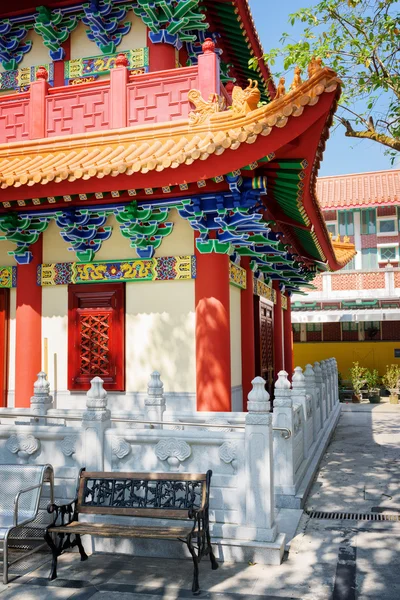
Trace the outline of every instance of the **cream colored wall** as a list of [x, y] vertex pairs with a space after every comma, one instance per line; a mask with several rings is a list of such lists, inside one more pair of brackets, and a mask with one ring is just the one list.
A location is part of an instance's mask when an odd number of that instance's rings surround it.
[[163, 240], [161, 245], [155, 252], [156, 257], [172, 256], [193, 255], [194, 253], [194, 232], [187, 220], [181, 218], [177, 210], [173, 208], [169, 213], [168, 218], [168, 222], [174, 222], [173, 232]]
[[242, 385], [242, 362], [241, 339], [241, 290], [231, 284], [230, 289], [230, 324], [231, 368], [231, 383], [232, 387]]
[[[71, 59], [82, 58], [101, 55], [101, 51], [96, 44], [88, 39], [86, 31], [89, 28], [81, 21], [71, 34]], [[127, 35], [123, 37], [121, 44], [117, 48], [118, 53], [129, 49], [142, 48], [147, 46], [147, 29], [140, 18], [135, 15], [133, 11], [129, 11], [124, 21], [130, 21], [132, 24], [131, 30]]]
[[16, 266], [17, 264], [13, 256], [9, 255], [8, 252], [15, 250], [16, 244], [6, 241], [0, 241], [0, 267], [9, 266]]
[[[42, 287], [42, 342], [46, 338], [48, 339], [48, 379], [52, 390], [67, 390], [68, 343], [68, 290], [67, 286]], [[45, 361], [42, 353], [42, 367], [44, 368]], [[45, 345], [42, 343], [43, 350]]]
[[[37, 34], [34, 30], [30, 30], [26, 38], [25, 37], [26, 41], [31, 41], [33, 42], [31, 50], [25, 54], [22, 60], [17, 67], [19, 69], [34, 66], [39, 66], [43, 64], [48, 64], [52, 62], [49, 54], [49, 50], [44, 46], [41, 36]], [[0, 72], [4, 72], [4, 69], [0, 62]]]
[[8, 392], [13, 396], [15, 388], [15, 362], [16, 340], [16, 289], [11, 289], [9, 301], [10, 301], [9, 308], [9, 313], [10, 317], [9, 324], [9, 338], [8, 381]]
[[195, 311], [194, 280], [186, 281], [166, 281], [131, 283], [126, 283], [126, 391], [146, 391], [150, 373], [154, 370], [159, 370], [166, 392], [195, 392]]

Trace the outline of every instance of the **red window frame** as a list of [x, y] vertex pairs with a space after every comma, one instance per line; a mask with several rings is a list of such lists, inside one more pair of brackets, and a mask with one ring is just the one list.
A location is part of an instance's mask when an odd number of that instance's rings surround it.
[[[91, 379], [96, 376], [102, 377], [104, 384], [104, 389], [112, 391], [125, 391], [125, 287], [123, 283], [107, 284], [77, 284], [68, 286], [68, 389], [72, 391], [85, 391], [89, 389]], [[82, 335], [84, 326], [90, 327], [91, 323], [97, 327], [99, 343], [92, 344]], [[97, 373], [96, 365], [91, 361], [99, 361], [103, 351], [101, 344], [103, 338], [106, 349], [107, 362], [102, 364]], [[105, 325], [101, 331], [101, 324]]]

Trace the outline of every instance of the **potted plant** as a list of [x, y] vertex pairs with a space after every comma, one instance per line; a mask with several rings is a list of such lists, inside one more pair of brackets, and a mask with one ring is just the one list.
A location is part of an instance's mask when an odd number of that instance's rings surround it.
[[361, 391], [364, 386], [366, 382], [366, 375], [367, 369], [360, 366], [358, 361], [353, 363], [353, 365], [350, 369], [350, 377], [353, 389], [352, 402], [355, 403], [360, 403], [362, 399]]
[[386, 366], [386, 372], [382, 379], [383, 384], [390, 393], [389, 400], [391, 404], [398, 404], [398, 398], [400, 383], [400, 365], [391, 364]]
[[375, 368], [371, 371], [367, 369], [365, 376], [365, 382], [367, 390], [370, 403], [380, 403], [380, 393], [379, 376], [378, 372]]

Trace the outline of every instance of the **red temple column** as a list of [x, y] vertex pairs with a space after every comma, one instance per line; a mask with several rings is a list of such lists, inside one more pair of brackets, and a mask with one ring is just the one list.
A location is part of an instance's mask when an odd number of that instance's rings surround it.
[[230, 345], [230, 302], [229, 279], [229, 256], [222, 254], [201, 254], [196, 250], [197, 271], [195, 283], [196, 329], [196, 377], [197, 411], [231, 411], [231, 368]]
[[247, 397], [252, 388], [251, 382], [255, 376], [255, 343], [254, 320], [254, 303], [253, 280], [253, 273], [250, 267], [250, 257], [242, 257], [241, 265], [246, 271], [246, 289], [241, 291], [241, 333], [242, 355], [242, 378], [243, 400], [243, 411], [247, 411]]
[[274, 304], [274, 356], [275, 376], [279, 371], [283, 370], [284, 363], [283, 346], [283, 320], [281, 296], [281, 292], [279, 288], [279, 282], [275, 281], [273, 283], [273, 288], [276, 293], [276, 304]]
[[42, 295], [42, 289], [37, 283], [37, 268], [42, 262], [42, 235], [37, 242], [30, 248], [33, 258], [30, 264], [18, 266], [16, 297], [16, 345], [15, 368], [15, 407], [30, 407], [30, 398], [33, 394], [33, 385], [37, 378], [37, 374], [41, 371], [41, 345]]
[[172, 69], [176, 68], [176, 57], [175, 48], [173, 45], [165, 43], [158, 43], [154, 44], [148, 37], [149, 59], [149, 68], [150, 72], [160, 71]]
[[284, 344], [284, 368], [288, 373], [290, 378], [292, 374], [294, 369], [293, 350], [293, 336], [291, 320], [291, 300], [289, 295], [287, 293], [287, 310], [283, 311]]

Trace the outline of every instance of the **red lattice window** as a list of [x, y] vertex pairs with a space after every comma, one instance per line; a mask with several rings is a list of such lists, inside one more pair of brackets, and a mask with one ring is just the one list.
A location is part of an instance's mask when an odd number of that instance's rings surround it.
[[124, 284], [107, 284], [91, 285], [69, 285], [69, 313], [68, 352], [69, 356], [68, 369], [69, 390], [87, 390], [93, 377], [98, 376], [103, 379], [105, 389], [116, 391], [124, 391], [125, 386], [124, 359], [124, 326], [125, 304]]

